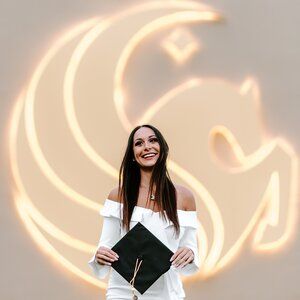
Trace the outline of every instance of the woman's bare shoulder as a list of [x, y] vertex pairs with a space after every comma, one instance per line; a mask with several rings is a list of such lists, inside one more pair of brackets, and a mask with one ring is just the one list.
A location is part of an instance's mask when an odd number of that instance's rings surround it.
[[175, 184], [174, 184], [177, 191], [177, 197], [178, 195], [177, 204], [177, 208], [182, 210], [189, 211], [195, 211], [196, 209], [196, 204], [194, 196], [192, 191], [189, 189], [181, 185]]
[[107, 197], [108, 199], [116, 202], [120, 202], [120, 200], [118, 194], [119, 189], [120, 188], [116, 187], [112, 189], [109, 193]]

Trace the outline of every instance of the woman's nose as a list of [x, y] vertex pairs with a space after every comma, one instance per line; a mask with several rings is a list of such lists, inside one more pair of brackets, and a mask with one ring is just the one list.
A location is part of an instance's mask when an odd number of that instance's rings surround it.
[[145, 145], [145, 149], [150, 149], [151, 146], [149, 146], [151, 145], [146, 142]]

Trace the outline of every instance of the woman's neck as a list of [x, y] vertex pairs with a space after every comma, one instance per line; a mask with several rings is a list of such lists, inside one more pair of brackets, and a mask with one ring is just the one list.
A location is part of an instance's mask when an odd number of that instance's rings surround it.
[[140, 169], [141, 174], [140, 187], [142, 188], [146, 188], [146, 189], [150, 187], [150, 182], [152, 174], [152, 170], [146, 170]]

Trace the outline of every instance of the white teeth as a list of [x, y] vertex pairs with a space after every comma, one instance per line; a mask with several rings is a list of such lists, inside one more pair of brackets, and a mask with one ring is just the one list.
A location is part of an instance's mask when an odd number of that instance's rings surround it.
[[148, 154], [143, 156], [144, 158], [149, 157], [155, 156], [155, 154]]

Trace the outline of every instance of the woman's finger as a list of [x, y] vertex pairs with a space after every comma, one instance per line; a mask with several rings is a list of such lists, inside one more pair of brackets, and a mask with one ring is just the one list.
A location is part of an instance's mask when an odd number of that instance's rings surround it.
[[119, 255], [117, 253], [110, 249], [107, 250], [114, 256], [118, 258], [119, 258]]
[[191, 258], [189, 261], [186, 261], [179, 265], [178, 266], [177, 268], [182, 268], [189, 264], [192, 260]]
[[181, 260], [177, 265], [176, 267], [181, 267], [181, 268], [193, 261], [194, 257], [193, 254], [191, 254], [190, 250]]
[[110, 267], [111, 263], [101, 259], [96, 259], [97, 263], [101, 264], [102, 265], [109, 265]]
[[188, 253], [188, 249], [186, 248], [182, 248], [178, 254], [175, 259], [174, 259], [172, 264], [175, 265], [177, 265], [180, 260]]
[[110, 258], [105, 257], [101, 255], [97, 256], [96, 257], [96, 261], [101, 264], [110, 265], [111, 265], [112, 261], [111, 263]]
[[189, 257], [189, 254], [187, 253], [182, 253], [174, 262], [175, 267], [177, 267]]
[[96, 254], [96, 257], [102, 259], [106, 260], [107, 261], [114, 262], [112, 261], [118, 260], [117, 258], [108, 256], [107, 253], [99, 253], [101, 254]]
[[116, 260], [119, 258], [110, 251], [106, 250], [104, 252], [105, 256], [106, 255], [111, 258], [111, 259]]
[[173, 255], [170, 260], [171, 261], [175, 260], [179, 254], [183, 251], [184, 251], [185, 248], [179, 248]]
[[99, 247], [98, 251], [101, 253], [109, 253], [109, 254], [112, 258], [116, 257], [119, 258], [119, 255], [115, 252], [109, 248], [101, 246], [102, 247]]
[[104, 247], [100, 247], [97, 252], [97, 253], [101, 254], [105, 254], [106, 255], [112, 259], [115, 259], [119, 257], [113, 254], [114, 252], [108, 248]]

